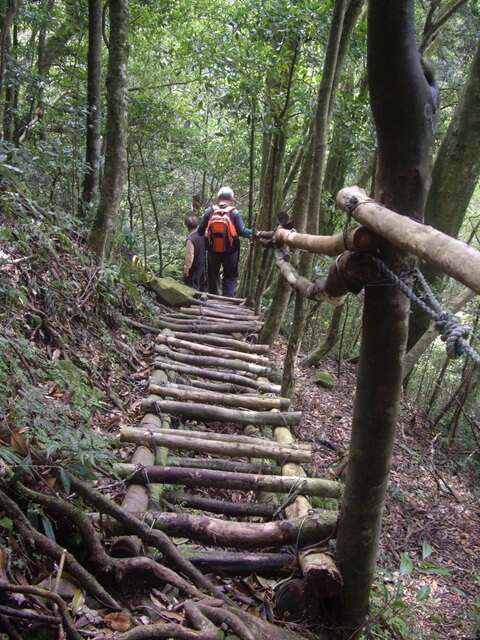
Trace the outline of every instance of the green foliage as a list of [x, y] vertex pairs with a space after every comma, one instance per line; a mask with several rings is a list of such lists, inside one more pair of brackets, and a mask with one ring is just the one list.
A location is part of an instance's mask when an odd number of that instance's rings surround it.
[[394, 572], [382, 568], [378, 570], [372, 591], [371, 602], [371, 609], [368, 623], [362, 637], [369, 640], [394, 637], [400, 640], [420, 640], [424, 637], [422, 629], [418, 628], [415, 623], [416, 610], [430, 597], [430, 586], [427, 579], [423, 582], [421, 577], [430, 575], [449, 576], [450, 571], [428, 560], [433, 550], [429, 542], [423, 541], [421, 552], [421, 560], [417, 563], [406, 553], [401, 553], [399, 568]]

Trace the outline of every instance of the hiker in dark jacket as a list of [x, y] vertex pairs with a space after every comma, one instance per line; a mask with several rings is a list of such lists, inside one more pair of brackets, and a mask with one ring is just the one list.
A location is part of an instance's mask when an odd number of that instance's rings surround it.
[[232, 189], [223, 186], [218, 193], [216, 204], [206, 208], [197, 230], [200, 236], [208, 235], [209, 222], [214, 214], [214, 208], [226, 209], [234, 227], [234, 234], [232, 246], [222, 251], [215, 250], [207, 240], [208, 260], [208, 292], [212, 294], [219, 294], [220, 272], [222, 268], [222, 290], [223, 296], [234, 297], [237, 285], [240, 248], [239, 237], [251, 238], [253, 234], [252, 229], [245, 227], [241, 214], [234, 206], [235, 199]]
[[199, 291], [204, 291], [206, 246], [204, 237], [200, 237], [196, 230], [199, 223], [199, 218], [195, 215], [188, 215], [185, 219], [184, 223], [189, 233], [185, 247], [185, 257], [183, 273], [185, 284]]

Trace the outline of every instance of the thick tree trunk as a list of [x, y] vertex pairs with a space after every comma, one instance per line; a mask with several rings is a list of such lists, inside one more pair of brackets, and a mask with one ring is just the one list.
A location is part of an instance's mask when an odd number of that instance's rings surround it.
[[[406, 344], [409, 301], [396, 287], [370, 286], [365, 291], [364, 320], [346, 485], [341, 507], [338, 531], [337, 558], [344, 580], [341, 599], [341, 624], [344, 636], [350, 638], [358, 637], [364, 625], [369, 605], [370, 590], [375, 567], [386, 490], [388, 482], [402, 382], [402, 361]], [[413, 0], [369, 0], [367, 63], [371, 104], [378, 137], [379, 156], [376, 179], [375, 198], [397, 212], [422, 220], [425, 200], [430, 180], [431, 154], [438, 94], [425, 77], [415, 42]], [[385, 240], [378, 251], [381, 258], [396, 274], [409, 269], [415, 264], [413, 259]], [[420, 230], [422, 225], [413, 222]]]
[[109, 0], [110, 33], [107, 81], [107, 115], [105, 136], [106, 142], [104, 177], [98, 206], [89, 236], [89, 245], [102, 262], [108, 257], [116, 230], [122, 196], [127, 164], [126, 152], [127, 146], [127, 88], [128, 38], [128, 23], [129, 19], [128, 0]]

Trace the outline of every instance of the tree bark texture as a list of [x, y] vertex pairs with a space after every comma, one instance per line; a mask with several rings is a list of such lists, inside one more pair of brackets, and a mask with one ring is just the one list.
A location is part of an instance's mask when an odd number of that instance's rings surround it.
[[[361, 353], [359, 362], [347, 477], [340, 513], [337, 544], [337, 558], [344, 581], [342, 592], [340, 623], [345, 638], [358, 637], [366, 620], [379, 540], [386, 491], [391, 463], [402, 381], [402, 363], [406, 344], [409, 301], [395, 286], [369, 286], [365, 292]], [[414, 0], [369, 0], [367, 62], [371, 105], [378, 137], [378, 160], [374, 198], [399, 214], [390, 213], [380, 206], [375, 209], [377, 222], [387, 233], [379, 248], [379, 256], [393, 272], [399, 273], [412, 267], [416, 261], [388, 241], [401, 246], [400, 232], [413, 225], [421, 235], [422, 225], [398, 214], [422, 220], [425, 201], [430, 182], [431, 160], [438, 93], [425, 76], [417, 50], [414, 28]], [[362, 223], [375, 232], [374, 225], [363, 222], [364, 210], [373, 205], [365, 204], [356, 208]], [[403, 222], [392, 231], [389, 223], [392, 217]]]

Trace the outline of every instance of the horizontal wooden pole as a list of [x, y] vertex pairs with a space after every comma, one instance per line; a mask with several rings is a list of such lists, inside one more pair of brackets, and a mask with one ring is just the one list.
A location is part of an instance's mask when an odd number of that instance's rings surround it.
[[259, 376], [267, 376], [272, 372], [269, 367], [259, 365], [232, 358], [211, 357], [204, 355], [196, 355], [181, 353], [175, 351], [171, 349], [166, 345], [156, 345], [154, 348], [155, 353], [157, 353], [163, 358], [167, 358], [177, 362], [194, 366], [224, 368], [233, 371], [244, 371]]
[[265, 357], [255, 353], [251, 353], [240, 351], [233, 351], [228, 348], [222, 348], [218, 346], [207, 345], [202, 342], [197, 342], [186, 340], [182, 340], [170, 335], [161, 334], [156, 337], [156, 342], [163, 344], [175, 349], [181, 349], [215, 357], [232, 358], [258, 364], [268, 364], [268, 361]]
[[258, 380], [237, 374], [217, 370], [191, 366], [186, 364], [176, 363], [157, 358], [154, 363], [155, 368], [173, 371], [191, 376], [235, 384], [241, 387], [246, 387], [254, 389], [267, 393], [280, 393], [282, 386], [271, 383]]
[[250, 411], [239, 409], [232, 409], [205, 404], [178, 402], [159, 399], [157, 400], [144, 399], [140, 405], [141, 410], [145, 413], [149, 412], [154, 413], [164, 413], [189, 419], [201, 420], [205, 422], [214, 421], [245, 425], [252, 424], [260, 426], [280, 426], [284, 425], [295, 426], [299, 424], [302, 416], [302, 412], [274, 412]]
[[316, 478], [300, 478], [296, 477], [246, 474], [208, 470], [149, 466], [141, 467], [131, 464], [117, 464], [114, 469], [121, 477], [137, 484], [161, 482], [169, 484], [175, 484], [192, 487], [196, 486], [253, 491], [269, 491], [283, 493], [287, 493], [300, 486], [303, 495], [314, 495], [336, 499], [340, 498], [340, 484], [335, 481]]
[[[222, 433], [215, 431], [203, 431], [188, 429], [171, 429], [163, 428], [157, 431], [165, 435], [186, 437], [192, 439], [216, 441], [238, 444], [238, 443], [256, 445], [263, 445], [266, 447], [275, 447], [284, 443], [279, 443], [273, 440], [252, 436], [237, 434]], [[311, 445], [308, 443], [296, 443], [292, 435], [292, 439], [286, 446], [296, 449], [311, 452]], [[125, 427], [126, 430], [132, 427]]]
[[166, 491], [164, 496], [167, 501], [173, 504], [179, 504], [183, 507], [200, 510], [215, 514], [221, 514], [229, 516], [246, 517], [259, 517], [272, 518], [276, 507], [272, 504], [258, 502], [234, 502], [223, 500], [208, 498], [202, 496], [194, 495], [178, 491]]
[[188, 402], [194, 402], [256, 410], [269, 410], [276, 409], [282, 411], [288, 411], [291, 401], [287, 398], [269, 398], [261, 395], [251, 396], [240, 394], [233, 394], [217, 393], [209, 391], [191, 388], [178, 389], [171, 386], [150, 384], [147, 391], [164, 398], [171, 398]]
[[274, 460], [291, 460], [303, 462], [308, 462], [312, 459], [310, 450], [293, 444], [289, 446], [282, 446], [272, 442], [268, 444], [264, 442], [254, 443], [231, 442], [218, 440], [205, 440], [170, 433], [166, 433], [162, 430], [157, 432], [149, 431], [139, 428], [125, 427], [120, 430], [120, 439], [124, 442], [130, 442], [146, 446], [162, 446], [177, 450], [194, 451], [229, 457], [251, 457], [266, 458]]
[[244, 351], [248, 353], [264, 354], [265, 355], [270, 353], [270, 346], [265, 344], [256, 344], [249, 342], [247, 342], [226, 336], [212, 335], [205, 335], [202, 333], [176, 331], [169, 333], [163, 332], [167, 335], [172, 335], [177, 338], [207, 344], [214, 345], [235, 350]]
[[280, 475], [282, 469], [277, 465], [271, 464], [266, 462], [262, 463], [253, 463], [227, 459], [217, 458], [196, 458], [174, 457], [167, 457], [166, 466], [187, 468], [189, 467], [225, 471], [247, 473], [251, 474], [276, 475]]
[[416, 255], [477, 293], [480, 294], [480, 253], [470, 246], [439, 231], [432, 227], [421, 223], [405, 215], [401, 215], [390, 210], [381, 204], [370, 200], [363, 189], [356, 186], [343, 189], [339, 192], [336, 199], [339, 206], [351, 214], [353, 218], [375, 233], [398, 247]]
[[[310, 544], [327, 538], [334, 533], [338, 515], [336, 511], [318, 511], [311, 515], [293, 520], [278, 520], [266, 523], [236, 522], [208, 517], [188, 514], [164, 513], [140, 513], [136, 514], [146, 524], [165, 533], [170, 536], [186, 538], [199, 541], [207, 545], [218, 547], [233, 547], [246, 549], [279, 548], [288, 545], [301, 545]], [[117, 534], [119, 528], [112, 523]], [[109, 526], [107, 521], [104, 526]]]
[[283, 244], [290, 247], [302, 249], [311, 253], [320, 254], [330, 256], [337, 256], [346, 250], [352, 250], [360, 252], [372, 251], [378, 244], [378, 239], [366, 228], [359, 227], [354, 229], [349, 229], [346, 234], [341, 233], [333, 236], [318, 236], [298, 233], [294, 230], [290, 230], [279, 228], [275, 231], [275, 240], [277, 244]]
[[213, 318], [223, 320], [242, 321], [246, 319], [249, 320], [259, 320], [261, 316], [253, 315], [245, 317], [243, 314], [233, 313], [222, 308], [206, 307], [181, 307], [179, 311], [187, 316], [203, 317], [211, 320]]
[[265, 553], [216, 551], [201, 550], [182, 547], [182, 554], [195, 566], [205, 573], [212, 573], [216, 575], [247, 576], [254, 574], [271, 577], [291, 575], [295, 567], [295, 555], [288, 553], [275, 553], [269, 552]]

